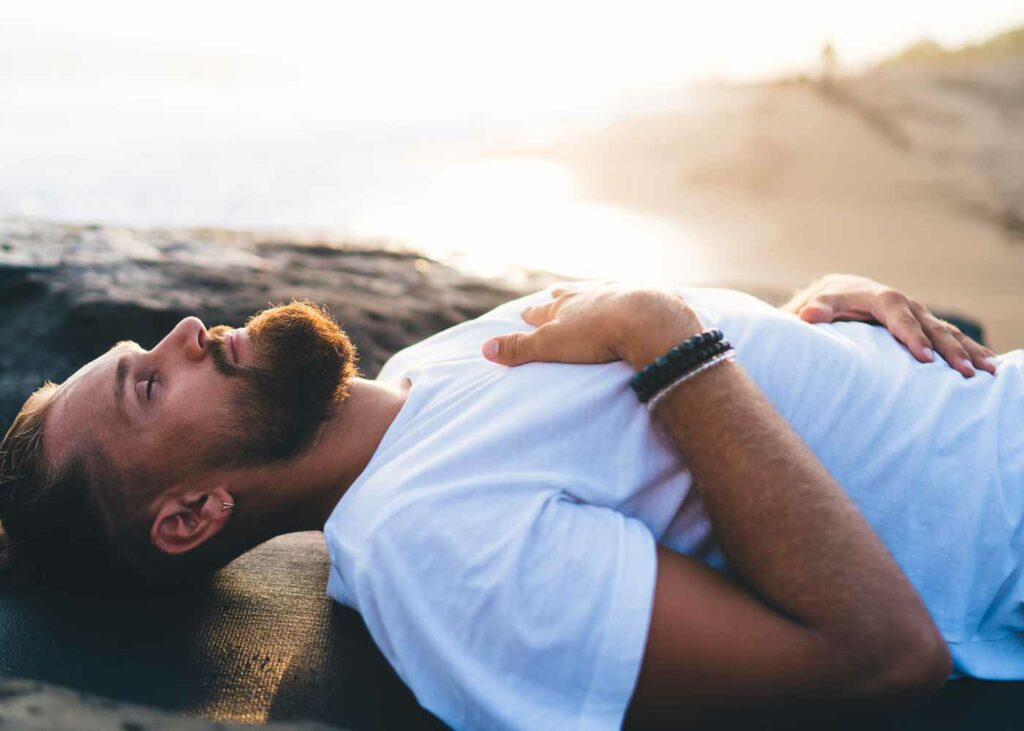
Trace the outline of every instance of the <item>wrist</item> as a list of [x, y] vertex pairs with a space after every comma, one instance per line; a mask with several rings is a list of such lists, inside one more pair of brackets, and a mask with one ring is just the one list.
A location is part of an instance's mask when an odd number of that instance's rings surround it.
[[649, 306], [638, 309], [624, 330], [619, 351], [621, 358], [635, 370], [639, 370], [683, 341], [701, 332], [704, 327], [696, 313], [680, 297], [672, 296], [675, 301], [667, 300], [653, 303]]
[[734, 352], [731, 345], [723, 336], [721, 330], [707, 330], [670, 349], [667, 354], [658, 357], [655, 361], [635, 373], [630, 380], [630, 385], [641, 402], [646, 404], [648, 410], [653, 412], [659, 402], [667, 393], [725, 361], [734, 358]]
[[663, 419], [669, 414], [690, 413], [693, 409], [688, 405], [680, 412], [679, 404], [689, 404], [688, 398], [696, 398], [705, 399], [710, 389], [723, 389], [725, 384], [735, 384], [735, 378], [742, 375], [742, 370], [733, 358], [725, 358], [711, 367], [707, 368], [691, 377], [671, 386], [648, 403], [648, 409], [652, 416]]

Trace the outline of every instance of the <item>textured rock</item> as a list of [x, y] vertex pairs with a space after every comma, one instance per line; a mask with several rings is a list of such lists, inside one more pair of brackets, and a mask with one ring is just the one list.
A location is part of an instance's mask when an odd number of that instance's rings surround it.
[[327, 305], [359, 348], [361, 370], [372, 378], [390, 354], [437, 331], [477, 315], [525, 291], [543, 286], [554, 278], [540, 273], [514, 272], [502, 283], [474, 278], [410, 250], [346, 244], [330, 240], [214, 230], [137, 230], [92, 226], [70, 226], [15, 219], [0, 221], [0, 422], [7, 424], [26, 395], [45, 379], [59, 381], [117, 341], [130, 338], [149, 348], [183, 316], [197, 314], [207, 324], [241, 324], [248, 315], [271, 304], [304, 297]]
[[122, 703], [61, 688], [36, 681], [3, 678], [0, 682], [0, 722], [4, 727], [18, 731], [109, 731], [114, 728], [123, 731], [241, 731], [258, 728], [270, 731], [330, 731], [333, 727], [311, 722], [285, 723], [273, 723], [262, 725], [220, 722], [167, 713], [137, 705]]

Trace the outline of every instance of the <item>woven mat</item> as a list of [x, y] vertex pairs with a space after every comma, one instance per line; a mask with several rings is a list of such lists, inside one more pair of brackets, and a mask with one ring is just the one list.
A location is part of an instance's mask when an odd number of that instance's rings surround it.
[[[259, 722], [307, 719], [360, 731], [367, 729], [435, 730], [446, 727], [420, 707], [376, 648], [357, 613], [337, 605], [324, 595], [329, 561], [319, 532], [282, 536], [241, 557], [217, 575], [210, 585], [180, 593], [113, 599], [66, 595], [31, 585], [0, 584], [0, 671], [8, 675], [41, 680], [98, 695], [225, 721]], [[1024, 728], [1024, 683], [984, 683], [961, 681], [949, 684], [939, 696], [905, 713], [870, 720], [874, 729], [982, 729], [986, 731]], [[866, 728], [862, 718], [848, 728]]]
[[421, 708], [378, 651], [357, 613], [335, 604], [324, 593], [329, 565], [321, 533], [301, 533], [276, 538], [237, 560], [218, 574], [209, 586], [171, 594], [112, 599], [68, 595], [29, 585], [0, 585], [0, 671], [8, 675], [39, 680], [96, 694], [225, 721], [316, 720], [357, 730], [382, 728], [441, 729], [446, 727]]

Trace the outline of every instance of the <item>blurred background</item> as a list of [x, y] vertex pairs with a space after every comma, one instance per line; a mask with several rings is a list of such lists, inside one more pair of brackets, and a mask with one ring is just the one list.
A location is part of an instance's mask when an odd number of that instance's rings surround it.
[[493, 275], [519, 265], [575, 276], [788, 289], [835, 270], [868, 274], [923, 299], [979, 317], [999, 351], [1024, 345], [1024, 11], [1021, 0], [809, 2], [512, 2], [222, 2], [183, 0], [169, 4], [106, 1], [38, 0], [0, 5], [0, 216], [133, 227], [191, 227], [326, 232], [335, 237], [408, 245], [473, 272]]

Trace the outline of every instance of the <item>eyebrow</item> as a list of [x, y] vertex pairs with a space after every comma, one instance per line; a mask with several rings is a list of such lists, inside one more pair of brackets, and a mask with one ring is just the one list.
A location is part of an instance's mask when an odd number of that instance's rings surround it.
[[129, 367], [129, 354], [121, 356], [116, 367], [114, 385], [114, 394], [118, 412], [123, 420], [127, 421], [127, 411], [125, 407], [125, 388]]
[[134, 353], [142, 350], [138, 344], [130, 340], [118, 341], [109, 351], [122, 351], [123, 353], [118, 360], [115, 370], [113, 386], [113, 393], [118, 414], [122, 422], [126, 423], [130, 422], [130, 416], [126, 403], [126, 383], [131, 367], [131, 358]]

